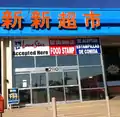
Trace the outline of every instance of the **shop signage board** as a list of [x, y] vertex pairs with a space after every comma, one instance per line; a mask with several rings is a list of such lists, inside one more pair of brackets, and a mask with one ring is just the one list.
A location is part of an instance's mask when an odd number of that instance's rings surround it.
[[76, 51], [75, 44], [76, 46], [75, 39], [51, 39], [49, 40], [50, 50], [50, 54], [51, 56], [60, 55], [75, 55], [76, 53]]
[[32, 36], [43, 36], [41, 37], [48, 36], [105, 36], [116, 35], [120, 35], [120, 31], [119, 33], [120, 28], [119, 23], [120, 25], [120, 16], [117, 14], [120, 14], [120, 10], [118, 9], [105, 9], [89, 8], [85, 9], [81, 8], [53, 8], [25, 8], [1, 8], [0, 11], [0, 36], [10, 36], [8, 37], [16, 36], [14, 37], [25, 36], [29, 37]]
[[88, 38], [90, 39], [84, 38], [79, 39], [81, 38], [77, 39], [76, 40], [76, 53], [79, 54], [100, 54], [101, 52], [100, 48], [100, 44], [99, 39], [94, 39], [90, 38], [92, 39]]
[[72, 39], [49, 39], [45, 38], [47, 39], [35, 39], [31, 40], [25, 39], [14, 40], [13, 43], [13, 55], [16, 56], [54, 56], [59, 55], [57, 56], [68, 55], [85, 54], [101, 54], [100, 47], [99, 39], [90, 39], [86, 38]]
[[48, 56], [49, 54], [49, 43], [48, 39], [34, 39], [30, 40], [26, 39], [17, 39], [19, 40], [14, 40], [13, 43], [13, 48], [14, 46], [13, 51], [13, 55], [16, 56]]
[[19, 100], [20, 102], [19, 97], [18, 89], [16, 88], [10, 88], [12, 89], [8, 89], [8, 104], [12, 105], [13, 104], [19, 104]]
[[[51, 21], [53, 20], [51, 16], [51, 12], [49, 11], [43, 11], [41, 12], [37, 10], [30, 12], [31, 14], [30, 13], [30, 18], [31, 24], [28, 26], [35, 29], [50, 29], [51, 27], [50, 23], [51, 24], [52, 22]], [[21, 10], [17, 11], [16, 10], [13, 14], [10, 10], [7, 10], [1, 13], [3, 14], [1, 18], [2, 20], [2, 24], [1, 26], [6, 29], [15, 29], [17, 26], [17, 29], [21, 30], [23, 27], [23, 20], [25, 21], [24, 17], [22, 16], [22, 12]], [[78, 25], [77, 27], [76, 14], [77, 16], [76, 12], [70, 11], [66, 12], [62, 11], [61, 13], [58, 13], [56, 17], [58, 25], [57, 27], [60, 29], [70, 29], [77, 30]], [[84, 21], [86, 27], [91, 27], [93, 29], [100, 27], [100, 14], [98, 13], [94, 13], [94, 11], [88, 11], [90, 12], [81, 14], [81, 17], [83, 17]], [[91, 21], [91, 26], [89, 22], [89, 21]]]

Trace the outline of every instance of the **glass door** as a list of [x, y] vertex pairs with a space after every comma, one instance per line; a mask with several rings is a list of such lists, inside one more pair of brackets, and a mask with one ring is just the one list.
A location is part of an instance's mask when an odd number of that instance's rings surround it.
[[31, 89], [30, 78], [30, 74], [26, 72], [27, 73], [16, 73], [14, 76], [14, 82], [13, 86], [19, 89], [19, 93], [20, 101], [21, 104], [25, 105], [28, 104], [26, 105], [31, 104]]
[[63, 78], [63, 72], [48, 72], [48, 81], [49, 89], [48, 87], [49, 93], [49, 102], [51, 102], [52, 97], [55, 97], [57, 101], [64, 101], [64, 93]]
[[80, 97], [81, 93], [80, 90], [81, 92], [80, 88], [81, 90], [80, 85], [79, 75], [78, 72], [79, 74], [78, 70], [64, 70], [66, 71], [56, 72], [48, 72], [48, 85], [49, 95], [48, 93], [49, 97], [49, 102], [51, 102], [51, 98], [54, 97], [55, 97], [57, 102], [64, 102], [71, 101], [75, 101], [79, 100], [79, 102], [81, 98]]
[[80, 90], [81, 92], [80, 88], [81, 90], [80, 85], [80, 80], [78, 72], [78, 70], [66, 70], [63, 72], [64, 78], [64, 87], [65, 97], [65, 101], [73, 101], [80, 100]]
[[47, 103], [48, 101], [48, 93], [47, 86], [48, 88], [46, 73], [39, 73], [33, 72], [35, 73], [31, 73], [31, 90], [32, 100], [32, 104], [43, 103]]

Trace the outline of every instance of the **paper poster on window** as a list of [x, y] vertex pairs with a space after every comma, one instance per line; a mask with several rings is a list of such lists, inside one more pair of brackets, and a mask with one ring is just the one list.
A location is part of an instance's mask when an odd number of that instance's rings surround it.
[[26, 88], [27, 86], [27, 80], [23, 80], [23, 86], [21, 87]]
[[100, 54], [101, 53], [99, 39], [76, 39], [76, 53], [79, 54]]
[[16, 56], [48, 56], [50, 55], [49, 50], [49, 43], [48, 39], [44, 38], [42, 39], [30, 39], [32, 40], [24, 39], [18, 39], [13, 41], [13, 55]]
[[75, 55], [76, 53], [76, 48], [75, 43], [76, 43], [74, 39], [51, 39], [49, 40], [50, 50], [50, 54], [51, 56], [58, 55]]

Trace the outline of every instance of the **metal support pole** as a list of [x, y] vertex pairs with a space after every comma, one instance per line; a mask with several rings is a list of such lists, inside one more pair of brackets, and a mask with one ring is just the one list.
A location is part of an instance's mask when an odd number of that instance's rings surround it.
[[106, 104], [107, 108], [107, 116], [110, 117], [111, 117], [111, 113], [109, 99], [107, 87], [107, 84], [105, 74], [104, 64], [102, 52], [101, 41], [99, 39], [100, 43], [101, 55], [100, 54], [101, 60], [102, 69], [103, 75], [103, 79], [105, 91]]
[[57, 113], [56, 100], [54, 96], [52, 99], [52, 107], [53, 113], [53, 117], [57, 117]]
[[106, 96], [106, 100], [108, 113], [108, 117], [111, 117], [110, 106], [109, 102], [109, 98], [110, 97]]

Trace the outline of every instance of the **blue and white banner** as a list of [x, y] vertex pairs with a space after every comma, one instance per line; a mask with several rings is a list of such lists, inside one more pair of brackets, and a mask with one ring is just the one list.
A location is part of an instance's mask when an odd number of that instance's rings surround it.
[[100, 48], [100, 44], [99, 39], [88, 39], [84, 38], [86, 39], [80, 38], [78, 39], [76, 39], [76, 54], [100, 54], [101, 52]]
[[18, 94], [18, 89], [16, 88], [10, 88], [12, 89], [8, 89], [8, 104], [19, 104], [19, 100], [20, 102]]

